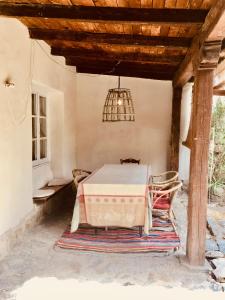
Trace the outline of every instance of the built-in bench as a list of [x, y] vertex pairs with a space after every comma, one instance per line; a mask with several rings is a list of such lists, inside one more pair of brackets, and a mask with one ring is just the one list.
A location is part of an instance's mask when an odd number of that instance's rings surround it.
[[76, 190], [74, 187], [74, 183], [71, 179], [71, 181], [67, 183], [62, 185], [52, 186], [46, 186], [39, 190], [50, 190], [48, 189], [55, 190], [53, 191], [55, 192], [48, 196], [44, 197], [33, 197], [33, 201], [36, 207], [39, 212], [40, 218], [41, 219], [46, 215], [54, 215], [63, 210], [71, 211], [72, 213], [74, 205], [76, 196]]
[[47, 185], [40, 189], [41, 190], [54, 190], [54, 193], [50, 194], [52, 195], [41, 197], [33, 197], [34, 204], [35, 203], [42, 203], [47, 201], [52, 198], [60, 196], [72, 195], [70, 194], [74, 193], [73, 183], [72, 179], [71, 181], [67, 183], [62, 185], [50, 186]]

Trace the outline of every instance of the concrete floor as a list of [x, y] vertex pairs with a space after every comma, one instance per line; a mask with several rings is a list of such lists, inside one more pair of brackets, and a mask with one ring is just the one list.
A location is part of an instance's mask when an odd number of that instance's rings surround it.
[[[200, 295], [205, 298], [205, 292], [211, 293], [212, 286], [208, 280], [208, 273], [189, 269], [181, 263], [179, 257], [184, 255], [186, 230], [186, 195], [182, 193], [176, 201], [175, 210], [177, 226], [182, 238], [182, 243], [183, 247], [176, 255], [160, 256], [153, 254], [110, 254], [77, 252], [72, 250], [54, 249], [54, 243], [60, 236], [69, 222], [71, 217], [71, 212], [62, 212], [57, 215], [48, 217], [43, 223], [26, 233], [22, 240], [5, 259], [0, 262], [0, 299], [14, 299], [21, 300], [77, 298], [79, 294], [82, 299], [88, 299], [98, 297], [98, 299], [108, 299], [112, 296], [119, 299], [122, 294], [124, 299], [133, 299], [134, 296], [143, 293], [143, 297], [149, 298], [150, 293], [156, 293], [162, 296], [166, 294], [168, 299], [177, 299], [186, 294], [193, 297], [198, 295], [198, 300]], [[214, 293], [212, 298], [220, 296], [220, 292]], [[224, 293], [222, 295], [224, 299]]]

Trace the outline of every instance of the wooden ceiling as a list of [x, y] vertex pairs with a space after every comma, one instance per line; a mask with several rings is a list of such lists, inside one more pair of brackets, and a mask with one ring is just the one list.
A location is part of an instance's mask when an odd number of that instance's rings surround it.
[[52, 54], [64, 56], [68, 65], [77, 66], [77, 73], [83, 73], [115, 75], [168, 80], [172, 80], [188, 52], [193, 39], [200, 31], [210, 9], [218, 1], [214, 0], [33, 0], [29, 1], [21, 0], [0, 1], [0, 15], [18, 18], [29, 28], [30, 38], [44, 40], [50, 45]]

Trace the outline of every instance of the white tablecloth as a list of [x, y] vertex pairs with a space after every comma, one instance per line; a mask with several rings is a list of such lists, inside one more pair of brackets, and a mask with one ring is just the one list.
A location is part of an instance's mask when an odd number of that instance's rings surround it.
[[151, 203], [148, 189], [148, 185], [150, 173], [150, 166], [146, 165], [129, 164], [117, 165], [107, 164], [93, 173], [79, 184], [77, 194], [71, 226], [71, 232], [76, 231], [80, 223], [87, 223], [94, 226], [119, 226], [123, 227], [144, 226], [144, 232], [147, 234], [152, 225], [151, 208]]

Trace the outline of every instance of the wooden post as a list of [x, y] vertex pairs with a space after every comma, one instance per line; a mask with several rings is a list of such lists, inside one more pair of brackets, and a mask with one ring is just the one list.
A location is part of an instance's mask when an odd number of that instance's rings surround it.
[[174, 88], [173, 89], [173, 93], [172, 112], [172, 116], [171, 135], [171, 145], [170, 164], [170, 169], [174, 171], [178, 171], [179, 165], [179, 150], [180, 130], [180, 122], [181, 106], [182, 88], [178, 87]]
[[195, 76], [193, 102], [192, 118], [191, 145], [190, 175], [189, 190], [188, 217], [187, 251], [187, 256], [188, 260], [191, 265], [199, 266], [204, 265], [205, 259], [205, 246], [207, 211], [208, 189], [208, 163], [209, 141], [211, 122], [212, 103], [213, 91], [213, 72], [217, 64], [221, 47], [221, 43], [217, 42], [210, 42], [205, 44], [200, 55], [195, 67]]

